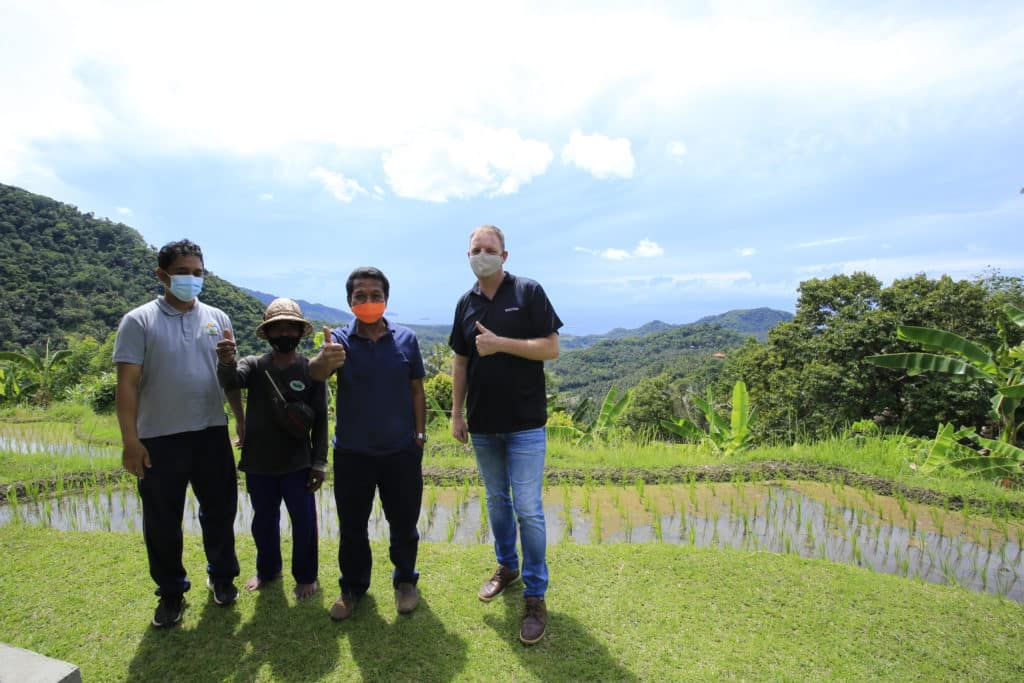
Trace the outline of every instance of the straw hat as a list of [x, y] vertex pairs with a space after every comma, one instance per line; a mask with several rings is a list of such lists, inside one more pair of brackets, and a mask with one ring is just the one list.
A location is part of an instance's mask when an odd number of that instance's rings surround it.
[[270, 303], [263, 314], [263, 321], [256, 329], [256, 334], [259, 338], [267, 339], [266, 326], [273, 322], [284, 321], [301, 323], [303, 326], [302, 337], [308, 336], [313, 333], [313, 325], [304, 319], [299, 303], [287, 298], [277, 298]]

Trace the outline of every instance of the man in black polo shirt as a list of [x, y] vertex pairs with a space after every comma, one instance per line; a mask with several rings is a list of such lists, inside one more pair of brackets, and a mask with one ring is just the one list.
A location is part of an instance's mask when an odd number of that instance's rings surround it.
[[[449, 345], [454, 349], [452, 434], [463, 444], [470, 435], [485, 488], [490, 524], [494, 536], [498, 568], [477, 594], [482, 601], [490, 601], [521, 576], [516, 548], [517, 530], [521, 538], [525, 608], [519, 637], [524, 644], [537, 643], [543, 636], [548, 622], [544, 598], [548, 583], [542, 488], [546, 446], [546, 400], [543, 361], [559, 357], [558, 329], [563, 325], [539, 283], [504, 272], [503, 265], [508, 255], [500, 228], [485, 224], [470, 234], [469, 262], [478, 281], [457, 303]], [[462, 414], [463, 403], [467, 403], [468, 421]]]

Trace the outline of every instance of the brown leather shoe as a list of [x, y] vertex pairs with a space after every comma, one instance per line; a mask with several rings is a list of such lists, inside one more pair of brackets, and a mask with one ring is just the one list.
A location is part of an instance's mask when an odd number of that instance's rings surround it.
[[506, 587], [519, 579], [520, 575], [519, 571], [509, 570], [503, 566], [499, 565], [490, 579], [483, 584], [478, 593], [478, 596], [481, 601], [488, 602], [501, 593]]
[[419, 594], [416, 586], [411, 583], [406, 582], [399, 583], [395, 590], [395, 601], [398, 614], [410, 614], [416, 609], [419, 603]]
[[359, 596], [351, 593], [342, 593], [329, 609], [329, 614], [332, 620], [339, 621], [349, 618], [352, 614], [359, 601]]
[[525, 608], [521, 623], [520, 638], [521, 642], [527, 645], [532, 645], [541, 640], [545, 633], [547, 622], [547, 614], [545, 601], [537, 597], [526, 597], [525, 602]]

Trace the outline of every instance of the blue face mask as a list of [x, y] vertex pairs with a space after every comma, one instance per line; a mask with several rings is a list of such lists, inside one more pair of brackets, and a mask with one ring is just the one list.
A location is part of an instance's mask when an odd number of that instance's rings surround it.
[[170, 275], [170, 292], [178, 299], [183, 302], [190, 302], [196, 298], [202, 290], [204, 278], [186, 274], [184, 275]]

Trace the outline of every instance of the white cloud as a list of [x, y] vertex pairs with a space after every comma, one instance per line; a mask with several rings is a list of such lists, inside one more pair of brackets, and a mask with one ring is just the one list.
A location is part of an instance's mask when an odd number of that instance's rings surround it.
[[127, 207], [118, 207], [116, 210], [117, 213], [124, 216], [131, 216], [133, 213], [132, 209]]
[[610, 260], [624, 260], [634, 258], [650, 258], [659, 256], [664, 254], [664, 249], [654, 241], [644, 238], [638, 242], [637, 246], [631, 251], [617, 248], [595, 249], [579, 246], [574, 247], [574, 251], [586, 253]]
[[357, 181], [347, 178], [342, 174], [333, 172], [319, 165], [309, 173], [309, 176], [320, 181], [324, 186], [335, 198], [344, 203], [351, 203], [358, 194], [366, 194], [366, 190], [360, 186]]
[[664, 253], [664, 249], [656, 243], [646, 238], [641, 240], [633, 251], [633, 255], [640, 258], [647, 258], [659, 256]]
[[800, 243], [791, 248], [800, 248], [801, 249], [828, 245], [841, 243], [863, 239], [858, 236], [844, 236], [842, 237], [824, 239]]
[[[175, 3], [110, 3], [91, 0], [18, 1], [3, 3], [4, 40], [0, 44], [0, 181], [43, 176], [47, 170], [46, 144], [90, 142], [109, 150], [118, 147], [176, 155], [209, 150], [237, 155], [276, 154], [293, 145], [384, 151], [410, 144], [423, 129], [455, 136], [467, 120], [496, 128], [518, 126], [533, 136], [555, 135], [595, 112], [637, 140], [663, 117], [675, 121], [682, 112], [719, 129], [724, 108], [756, 112], [758, 94], [769, 93], [791, 127], [826, 120], [808, 104], [829, 108], [825, 137], [848, 130], [872, 134], [855, 116], [876, 111], [897, 129], [908, 126], [907, 110], [932, 112], [939, 103], [950, 118], [1018, 115], [1018, 100], [1004, 93], [1018, 91], [1024, 16], [1018, 2], [975, 11], [968, 4], [914, 17], [895, 11], [883, 18], [856, 7], [834, 12], [804, 2], [780, 12], [753, 12], [746, 4], [714, 3], [692, 13], [666, 2], [659, 10], [627, 3], [595, 9], [588, 3], [560, 3], [553, 10], [540, 3], [509, 3], [496, 12], [488, 3], [404, 4], [399, 23], [390, 4], [310, 0], [295, 8], [230, 0], [181, 0]], [[628, 146], [617, 163], [590, 161], [571, 152], [572, 161], [616, 177], [634, 173]], [[718, 106], [723, 93], [752, 93], [751, 98]], [[375, 57], [366, 68], [338, 70], [338, 64], [360, 64], [368, 53]], [[523, 35], [530, 35], [530, 49], [521, 49]], [[381, 35], [392, 48], [381, 51]], [[977, 93], [992, 95], [980, 104]]]
[[667, 153], [675, 159], [680, 160], [688, 153], [688, 149], [685, 143], [675, 140], [668, 143], [667, 148]]
[[259, 198], [260, 201], [269, 201], [273, 200], [273, 194], [268, 192], [265, 192], [260, 194], [258, 198]]
[[383, 156], [383, 166], [392, 190], [402, 197], [438, 202], [484, 194], [492, 196], [514, 194], [520, 187], [546, 171], [554, 155], [547, 144], [536, 140], [524, 139], [514, 130], [489, 128], [477, 125], [467, 126], [459, 137], [437, 132], [421, 135], [409, 142], [393, 148]]
[[600, 180], [612, 177], [631, 178], [635, 169], [635, 162], [631, 150], [630, 140], [626, 138], [612, 139], [600, 134], [586, 135], [578, 130], [573, 130], [568, 143], [562, 148], [562, 163], [570, 164], [587, 171]]
[[647, 286], [665, 288], [671, 288], [686, 283], [698, 282], [723, 284], [746, 280], [752, 280], [752, 274], [748, 271], [724, 271], [722, 272], [707, 272], [660, 274], [649, 274], [641, 276], [623, 276], [612, 278], [603, 278], [590, 281], [590, 284], [625, 286]]
[[747, 248], [742, 248], [735, 250], [739, 255], [744, 257], [748, 257], [752, 256], [756, 254], [756, 249], [751, 247], [745, 247]]
[[908, 277], [924, 272], [931, 277], [938, 277], [945, 274], [957, 279], [968, 279], [978, 275], [987, 269], [994, 268], [1011, 271], [1024, 269], [1024, 257], [1013, 255], [993, 255], [982, 257], [973, 255], [966, 257], [961, 254], [922, 254], [913, 256], [879, 257], [809, 265], [797, 268], [797, 275], [818, 275], [827, 276], [835, 273], [850, 274], [857, 272], [867, 272], [886, 282], [899, 278]]

